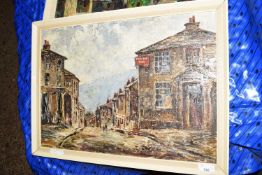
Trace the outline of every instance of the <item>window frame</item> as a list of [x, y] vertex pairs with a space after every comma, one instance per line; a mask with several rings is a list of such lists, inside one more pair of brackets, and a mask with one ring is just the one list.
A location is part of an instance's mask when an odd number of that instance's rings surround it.
[[[159, 51], [155, 52], [154, 57], [154, 72], [157, 74], [167, 74], [171, 73], [171, 61], [172, 63], [171, 56], [171, 51], [169, 50], [162, 50], [164, 51]], [[166, 67], [169, 66], [169, 70], [167, 71], [162, 71], [164, 66], [159, 64], [163, 63], [161, 64], [163, 64], [164, 61], [166, 63], [170, 65], [165, 65]], [[163, 55], [163, 54], [167, 54], [168, 55]], [[161, 70], [156, 70], [159, 69]], [[161, 58], [161, 62], [160, 60]]]
[[48, 86], [50, 82], [50, 74], [49, 73], [45, 73], [44, 79], [45, 85], [46, 86]]
[[[185, 50], [185, 56], [186, 64], [195, 64], [193, 65], [197, 64], [200, 64], [200, 60], [201, 62], [200, 57], [201, 47], [186, 47]], [[188, 54], [188, 50], [191, 50], [192, 51], [191, 54]], [[187, 56], [190, 55], [190, 57]], [[189, 57], [190, 59], [190, 60], [188, 59]]]
[[[172, 99], [172, 82], [170, 81], [159, 81], [161, 82], [156, 82], [155, 85], [155, 92], [154, 90], [155, 96], [154, 95], [155, 101], [155, 105], [154, 103], [155, 109], [172, 109], [172, 106], [171, 108], [167, 107], [164, 106], [163, 103], [164, 105], [163, 100], [164, 102], [163, 97], [164, 95], [159, 92], [158, 94], [157, 90], [159, 91], [163, 90], [164, 91], [169, 90], [169, 93], [165, 93], [165, 96], [170, 96]], [[162, 99], [162, 105], [161, 106], [157, 105], [158, 100], [159, 101], [157, 96], [160, 95]], [[163, 86], [164, 83], [166, 87], [157, 87], [157, 84], [161, 84]], [[168, 85], [169, 87], [166, 86]]]

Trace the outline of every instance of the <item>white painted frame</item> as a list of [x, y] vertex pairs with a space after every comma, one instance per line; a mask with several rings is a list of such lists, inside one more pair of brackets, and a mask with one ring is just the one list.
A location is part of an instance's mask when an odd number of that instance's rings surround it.
[[[229, 126], [229, 90], [228, 37], [227, 0], [207, 0], [205, 1], [191, 1], [183, 3], [162, 4], [162, 5], [127, 9], [86, 14], [37, 22], [33, 23], [32, 28], [32, 68], [31, 81], [32, 85], [31, 96], [32, 100], [31, 104], [32, 128], [32, 154], [34, 155], [62, 159], [99, 164], [132, 168], [153, 170], [170, 172], [194, 174], [216, 174], [223, 175], [228, 174]], [[215, 11], [217, 18], [217, 51], [217, 107], [217, 164], [206, 164], [195, 162], [171, 160], [166, 160], [151, 158], [147, 158], [99, 153], [61, 149], [52, 149], [41, 146], [41, 133], [40, 100], [41, 93], [40, 89], [41, 55], [41, 34], [42, 30], [76, 25], [97, 23], [148, 17], [170, 15], [199, 12], [205, 11]]]
[[55, 18], [56, 11], [57, 5], [58, 0], [46, 0], [46, 4], [45, 5], [43, 19], [45, 20]]

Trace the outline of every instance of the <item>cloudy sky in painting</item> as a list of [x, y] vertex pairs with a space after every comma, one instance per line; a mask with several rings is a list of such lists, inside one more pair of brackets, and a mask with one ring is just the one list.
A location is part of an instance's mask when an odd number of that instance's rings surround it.
[[[215, 13], [211, 12], [201, 12], [203, 13], [192, 14], [188, 14], [173, 16], [155, 17], [103, 23], [67, 27], [56, 29], [45, 30], [42, 34], [42, 39], [50, 42], [52, 50], [68, 58], [65, 62], [65, 68], [75, 74], [80, 80], [80, 99], [84, 106], [89, 110], [94, 110], [96, 106], [101, 104], [108, 98], [112, 96], [112, 93], [116, 91], [126, 83], [127, 79], [137, 75], [137, 71], [134, 64], [135, 52], [154, 43], [177, 33], [184, 29], [184, 25], [188, 20], [189, 17], [196, 16], [196, 21], [200, 21], [200, 27], [207, 30], [215, 32]], [[94, 85], [101, 86], [96, 88]]]

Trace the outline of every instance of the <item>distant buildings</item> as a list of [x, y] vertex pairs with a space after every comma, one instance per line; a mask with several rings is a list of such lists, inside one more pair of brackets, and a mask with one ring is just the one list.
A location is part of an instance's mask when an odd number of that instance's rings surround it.
[[75, 75], [64, 68], [64, 61], [68, 59], [50, 50], [50, 45], [48, 41], [45, 41], [41, 54], [41, 90], [42, 94], [41, 107], [42, 107], [41, 112], [42, 124], [50, 123], [56, 124], [61, 123], [66, 125], [75, 127], [79, 127], [83, 126], [84, 122], [84, 118], [85, 110], [79, 101], [79, 79]]
[[129, 79], [123, 89], [119, 89], [119, 91], [114, 94], [112, 99], [108, 99], [105, 104], [101, 105], [102, 106], [97, 107], [95, 114], [96, 114], [96, 126], [99, 127], [106, 129], [112, 129], [131, 130], [138, 129], [139, 122], [138, 119], [139, 119], [138, 114], [138, 80], [134, 78], [133, 77], [130, 81]]

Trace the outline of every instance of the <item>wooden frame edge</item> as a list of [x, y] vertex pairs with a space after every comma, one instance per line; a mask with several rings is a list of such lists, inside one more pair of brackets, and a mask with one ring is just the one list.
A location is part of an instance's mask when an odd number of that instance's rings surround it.
[[43, 19], [46, 20], [55, 18], [56, 11], [57, 5], [58, 0], [46, 0], [46, 4], [45, 5]]
[[[33, 116], [38, 115], [37, 109], [35, 107], [35, 102], [36, 104], [38, 100], [37, 96], [38, 92], [38, 90], [37, 86], [39, 86], [36, 82], [38, 78], [37, 75], [38, 77], [37, 71], [38, 73], [37, 67], [38, 69], [38, 59], [33, 59], [38, 57], [38, 50], [37, 46], [39, 45], [38, 41], [39, 29], [36, 23], [33, 23], [32, 26], [32, 38], [36, 38], [36, 40], [32, 40], [32, 45], [31, 50], [32, 48], [31, 55], [31, 126], [32, 130], [31, 131], [32, 149], [32, 153], [36, 153], [40, 146], [37, 140], [38, 136], [38, 131], [37, 118]], [[37, 132], [32, 132], [35, 131]]]
[[[32, 71], [31, 73], [32, 87], [31, 91], [32, 95], [31, 112], [32, 130], [32, 152], [34, 155], [50, 157], [85, 162], [90, 162], [90, 159], [79, 156], [78, 151], [62, 150], [58, 154], [50, 152], [51, 148], [42, 148], [40, 145], [40, 140], [39, 136], [40, 130], [39, 119], [34, 116], [39, 114], [35, 108], [35, 104], [39, 104], [39, 94], [37, 95], [39, 88], [39, 79], [40, 75], [39, 68], [39, 60], [35, 59], [40, 56], [40, 34], [41, 30], [64, 26], [87, 24], [119, 20], [125, 20], [142, 17], [149, 17], [153, 15], [147, 10], [153, 7], [142, 7], [139, 9], [128, 9], [124, 15], [121, 11], [116, 11], [104, 12], [97, 14], [88, 14], [57, 19], [53, 19], [43, 22], [35, 22], [32, 26]], [[223, 17], [221, 17], [224, 21], [221, 20], [219, 26], [227, 30], [223, 35], [222, 42], [228, 43], [227, 10], [227, 0], [219, 0], [212, 3], [209, 2], [209, 6], [206, 3], [204, 7], [199, 4], [196, 8], [194, 3], [190, 3], [185, 6], [182, 2], [180, 5], [174, 4], [169, 5], [165, 4], [156, 8], [154, 6], [154, 11], [157, 15], [152, 16], [162, 15], [161, 16], [172, 14], [175, 15], [188, 12], [187, 10], [191, 8], [198, 9], [193, 12], [207, 11], [207, 7], [212, 7], [218, 15], [219, 11]], [[228, 99], [229, 93], [228, 84], [228, 44], [224, 44], [223, 55], [226, 60], [224, 63], [224, 74], [227, 78], [224, 82], [225, 92], [224, 101], [226, 104], [224, 111], [224, 115], [225, 115], [223, 123], [226, 124], [224, 133], [228, 136], [223, 139], [224, 160], [221, 160], [215, 164], [215, 174], [228, 174], [228, 167], [229, 131], [228, 120], [229, 106]], [[101, 158], [90, 158], [93, 159], [92, 163], [100, 163], [106, 165], [126, 167], [130, 168], [147, 169], [160, 171], [164, 171], [180, 173], [195, 173], [200, 174], [205, 173], [196, 168], [199, 163], [191, 162], [184, 162], [176, 161], [176, 170], [167, 166], [158, 165], [158, 169], [154, 166], [149, 167], [144, 165], [143, 163], [135, 166], [130, 165], [130, 162], [122, 163], [118, 161], [112, 160], [112, 162], [106, 163], [105, 162], [101, 163]], [[86, 156], [94, 154], [80, 152]], [[193, 169], [189, 166], [193, 164], [195, 166]], [[130, 156], [120, 156], [125, 158]], [[175, 8], [179, 11], [174, 12]], [[76, 20], [78, 24], [74, 24]], [[70, 155], [76, 153], [78, 155]], [[90, 19], [88, 22], [86, 18]], [[164, 13], [164, 15], [160, 14]]]

